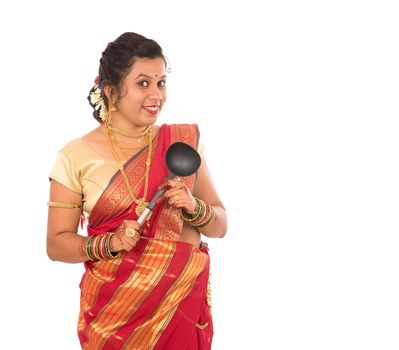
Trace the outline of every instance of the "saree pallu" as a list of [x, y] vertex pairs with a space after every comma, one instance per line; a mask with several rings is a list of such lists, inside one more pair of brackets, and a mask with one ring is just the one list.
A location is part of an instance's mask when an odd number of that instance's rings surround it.
[[[91, 350], [108, 349], [138, 349], [205, 350], [211, 348], [213, 332], [208, 286], [209, 282], [209, 258], [207, 246], [202, 243], [199, 249], [194, 245], [179, 240], [183, 223], [178, 210], [170, 206], [165, 200], [157, 204], [148, 222], [144, 224], [142, 237], [136, 246], [129, 252], [124, 251], [115, 259], [85, 262], [85, 272], [80, 283], [81, 294], [78, 324], [78, 336], [83, 349]], [[88, 235], [96, 235], [115, 230], [125, 220], [136, 220], [135, 208], [136, 204], [132, 202], [123, 179], [118, 171], [112, 178], [90, 214], [88, 226]], [[165, 163], [165, 154], [170, 144], [179, 141], [185, 142], [197, 148], [199, 135], [196, 125], [180, 124], [178, 125], [162, 125], [159, 132], [153, 140], [153, 154], [149, 178], [148, 199], [155, 193], [159, 184], [169, 173]], [[125, 171], [136, 197], [140, 199], [143, 193], [147, 147], [129, 160], [125, 165]], [[184, 178], [186, 185], [192, 190], [194, 186], [196, 175]]]

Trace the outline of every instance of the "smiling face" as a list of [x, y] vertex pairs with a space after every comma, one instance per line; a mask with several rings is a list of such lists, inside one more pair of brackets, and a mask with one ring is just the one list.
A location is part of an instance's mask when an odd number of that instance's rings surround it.
[[[122, 128], [129, 129], [134, 129], [143, 127], [155, 123], [166, 99], [167, 94], [166, 87], [165, 61], [161, 58], [150, 59], [148, 58], [137, 58], [134, 62], [132, 69], [125, 79], [121, 89], [121, 98], [117, 100], [115, 105], [117, 110], [112, 113], [112, 125]], [[106, 89], [107, 97], [110, 90]]]

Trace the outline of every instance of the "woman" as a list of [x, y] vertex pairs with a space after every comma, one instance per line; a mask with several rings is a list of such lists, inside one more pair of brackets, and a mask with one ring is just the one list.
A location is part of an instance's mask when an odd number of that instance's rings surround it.
[[[134, 33], [124, 33], [113, 42], [109, 43], [100, 60], [99, 74], [89, 96], [90, 103], [94, 109], [93, 115], [100, 125], [89, 133], [66, 144], [58, 154], [51, 175], [47, 243], [48, 256], [53, 260], [71, 263], [84, 262], [86, 269], [80, 284], [81, 296], [78, 330], [79, 339], [83, 349], [210, 349], [213, 335], [209, 289], [209, 258], [206, 244], [201, 243], [201, 234], [210, 237], [223, 237], [227, 229], [226, 211], [213, 186], [204, 157], [197, 173], [189, 177], [164, 180], [169, 173], [165, 163], [165, 152], [171, 144], [178, 141], [187, 143], [196, 148], [199, 140], [197, 125], [156, 125], [157, 119], [166, 100], [166, 78], [167, 64], [161, 48], [156, 42]], [[141, 227], [136, 220], [156, 191], [162, 187], [167, 187], [165, 194], [158, 202], [152, 214]], [[88, 217], [88, 237], [77, 235], [79, 220], [83, 225], [84, 212]]]

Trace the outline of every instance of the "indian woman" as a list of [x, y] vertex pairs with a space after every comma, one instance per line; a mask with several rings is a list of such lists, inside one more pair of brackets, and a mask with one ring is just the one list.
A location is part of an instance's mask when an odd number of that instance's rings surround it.
[[[167, 82], [168, 63], [158, 43], [139, 34], [127, 32], [108, 44], [101, 56], [98, 75], [88, 97], [95, 118], [99, 124], [96, 128], [64, 145], [58, 153], [50, 176], [50, 198], [48, 204], [47, 254], [51, 260], [69, 263], [84, 263], [85, 270], [80, 283], [80, 309], [78, 315], [77, 332], [82, 349], [211, 349], [213, 330], [211, 311], [209, 270], [210, 262], [207, 244], [201, 240], [201, 236], [222, 238], [227, 233], [227, 218], [225, 209], [212, 181], [199, 138], [200, 134], [196, 124], [159, 124], [158, 119], [167, 97]], [[176, 142], [183, 142], [198, 150], [201, 156], [201, 165], [194, 175], [166, 179], [169, 173], [165, 159], [169, 146]], [[154, 194], [161, 188], [167, 189], [159, 199], [152, 213], [141, 226], [137, 220]], [[79, 226], [87, 219], [87, 235], [79, 235]]]

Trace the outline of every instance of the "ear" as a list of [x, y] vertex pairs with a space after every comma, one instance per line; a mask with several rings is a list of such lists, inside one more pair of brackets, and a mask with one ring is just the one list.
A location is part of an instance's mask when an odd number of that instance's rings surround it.
[[113, 96], [112, 87], [110, 85], [105, 85], [104, 88], [104, 92], [107, 97], [109, 103], [110, 100], [111, 102], [112, 94]]

